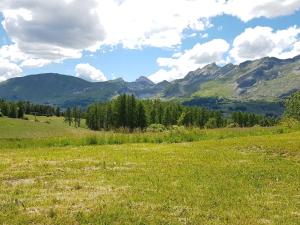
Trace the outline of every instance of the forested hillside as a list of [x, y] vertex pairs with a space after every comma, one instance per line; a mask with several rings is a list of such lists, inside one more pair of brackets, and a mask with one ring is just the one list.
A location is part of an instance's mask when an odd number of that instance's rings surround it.
[[190, 105], [204, 106], [213, 109], [217, 107], [221, 111], [231, 112], [233, 108], [242, 106], [247, 111], [259, 113], [264, 112], [267, 114], [280, 115], [283, 109], [281, 101], [299, 89], [300, 85], [300, 55], [292, 59], [282, 60], [275, 58], [264, 58], [257, 60], [244, 62], [239, 65], [228, 64], [222, 67], [212, 64], [187, 74], [184, 78], [170, 82], [165, 81], [155, 84], [146, 77], [141, 77], [133, 82], [127, 82], [120, 78], [104, 82], [89, 82], [72, 76], [68, 76], [57, 74], [42, 74], [10, 79], [4, 82], [0, 83], [0, 97], [10, 100], [27, 100], [35, 103], [55, 105], [64, 108], [75, 106], [85, 107], [94, 102], [106, 102], [121, 94], [132, 94], [141, 99], [158, 98], [166, 100], [174, 99], [186, 102]]

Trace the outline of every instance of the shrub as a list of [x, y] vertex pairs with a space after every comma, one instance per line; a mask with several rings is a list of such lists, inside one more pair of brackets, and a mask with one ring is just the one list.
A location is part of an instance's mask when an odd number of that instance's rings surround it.
[[228, 128], [238, 128], [239, 126], [239, 124], [237, 123], [231, 123], [226, 126]]
[[297, 119], [285, 117], [285, 118], [280, 121], [280, 125], [287, 128], [298, 128], [300, 126], [300, 122]]
[[97, 142], [97, 137], [95, 136], [90, 136], [86, 138], [86, 144], [89, 145], [97, 145], [98, 141]]
[[205, 125], [205, 128], [210, 129], [217, 128], [218, 127], [217, 124], [217, 120], [214, 118], [210, 118]]
[[169, 128], [169, 129], [173, 131], [186, 131], [186, 129], [188, 129], [183, 126], [174, 125]]
[[286, 100], [285, 105], [285, 117], [292, 118], [299, 120], [300, 120], [300, 91], [299, 91], [295, 93], [292, 96]]
[[284, 133], [284, 129], [282, 128], [278, 128], [276, 131], [276, 133], [281, 134], [283, 134]]
[[166, 130], [166, 127], [164, 125], [160, 124], [151, 124], [147, 129], [148, 132], [162, 132]]

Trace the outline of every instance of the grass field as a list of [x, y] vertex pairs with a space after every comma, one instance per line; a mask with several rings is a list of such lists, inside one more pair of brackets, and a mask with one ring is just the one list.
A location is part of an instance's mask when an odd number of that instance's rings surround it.
[[[84, 129], [69, 128], [59, 118], [47, 118], [50, 123], [6, 119], [0, 117], [0, 224], [239, 224], [299, 224], [300, 218], [300, 131], [278, 127], [270, 128], [226, 129], [167, 133], [151, 134], [132, 134], [131, 138], [124, 139], [130, 135], [88, 131]], [[113, 136], [116, 140], [121, 139], [118, 144], [105, 142]], [[55, 144], [61, 137], [68, 141], [66, 145]], [[176, 134], [188, 137], [175, 140], [170, 137]], [[173, 140], [183, 143], [167, 143]], [[155, 143], [134, 143], [143, 141]], [[87, 141], [92, 137], [96, 142]], [[34, 146], [35, 140], [40, 144]], [[190, 134], [193, 138], [187, 139]]]

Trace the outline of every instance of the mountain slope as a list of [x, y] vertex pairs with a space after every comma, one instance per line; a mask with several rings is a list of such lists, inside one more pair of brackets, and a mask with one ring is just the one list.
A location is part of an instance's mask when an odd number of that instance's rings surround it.
[[[215, 75], [216, 79], [211, 79], [210, 81], [200, 84], [198, 91], [192, 94], [193, 97], [197, 96], [198, 97], [222, 97], [230, 99], [247, 100], [265, 100], [272, 101], [281, 99], [281, 98], [290, 94], [300, 88], [300, 58], [299, 56], [292, 59], [282, 60], [275, 58], [265, 58], [253, 61], [247, 61], [237, 66], [230, 66], [230, 70], [223, 71], [228, 65], [219, 69]], [[221, 72], [222, 76], [216, 74]]]
[[79, 78], [58, 74], [50, 73], [48, 74], [43, 74], [33, 75], [11, 79], [4, 82], [0, 83], [0, 97], [11, 100], [26, 100], [37, 103], [58, 105], [64, 107], [71, 105], [80, 105], [85, 106], [95, 101], [106, 101], [120, 94], [125, 93], [134, 94], [141, 98], [146, 97], [155, 97], [162, 94], [165, 89], [165, 87], [169, 83], [155, 84], [145, 77], [141, 77], [134, 82], [126, 82], [121, 78], [104, 82], [89, 82]]
[[293, 92], [300, 89], [300, 55], [292, 59], [282, 60], [275, 58], [264, 58], [252, 61], [247, 61], [238, 65], [230, 64], [220, 67], [213, 63], [201, 69], [188, 73], [184, 78], [170, 82], [165, 81], [155, 84], [146, 77], [141, 77], [133, 82], [127, 82], [120, 78], [119, 79], [103, 82], [89, 82], [76, 77], [57, 74], [40, 74], [11, 79], [4, 82], [0, 83], [0, 98], [4, 98], [12, 100], [28, 100], [37, 103], [58, 105], [64, 107], [75, 105], [85, 106], [95, 101], [106, 101], [120, 94], [124, 93], [133, 94], [140, 98], [155, 98], [188, 100], [202, 98], [223, 98], [233, 101], [279, 101]]

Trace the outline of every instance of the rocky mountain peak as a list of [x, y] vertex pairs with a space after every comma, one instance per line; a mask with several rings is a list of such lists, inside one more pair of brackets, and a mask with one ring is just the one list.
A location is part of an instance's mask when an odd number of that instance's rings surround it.
[[137, 83], [145, 84], [150, 85], [155, 85], [154, 82], [153, 82], [148, 78], [144, 76], [140, 76], [139, 78], [134, 81]]

